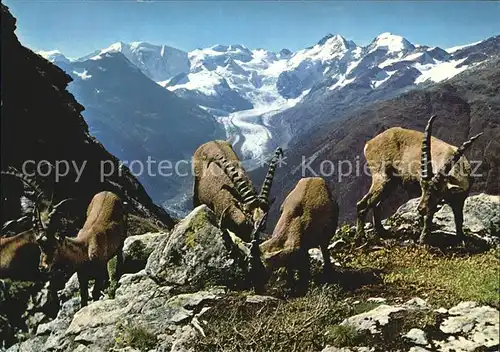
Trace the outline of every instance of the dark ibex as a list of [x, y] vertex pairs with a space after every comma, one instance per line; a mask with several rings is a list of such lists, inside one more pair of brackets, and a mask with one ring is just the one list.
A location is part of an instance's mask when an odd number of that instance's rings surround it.
[[[307, 291], [310, 274], [309, 263], [309, 249], [319, 247], [322, 252], [324, 263], [324, 271], [327, 276], [333, 271], [328, 248], [329, 243], [337, 228], [339, 211], [338, 205], [328, 188], [324, 179], [317, 177], [301, 178], [293, 190], [288, 194], [281, 207], [281, 214], [277, 224], [270, 238], [261, 244], [258, 251], [268, 275], [274, 270], [281, 267], [286, 267], [288, 276], [288, 285], [293, 287], [294, 279], [294, 271], [298, 269], [299, 277], [299, 289], [303, 292]], [[256, 254], [251, 253], [252, 261], [255, 265]], [[254, 233], [261, 229], [257, 223]], [[254, 243], [251, 248], [255, 249]]]
[[[463, 239], [463, 206], [472, 185], [471, 170], [469, 162], [463, 155], [473, 142], [480, 134], [474, 136], [457, 148], [431, 136], [431, 130], [435, 115], [429, 119], [424, 133], [397, 127], [391, 128], [378, 135], [366, 143], [364, 152], [372, 177], [372, 184], [369, 191], [357, 204], [357, 234], [363, 234], [365, 218], [368, 209], [373, 208], [373, 223], [376, 232], [381, 233], [385, 231], [381, 223], [380, 206], [392, 188], [399, 182], [404, 186], [413, 182], [420, 182], [422, 194], [418, 210], [424, 220], [424, 225], [419, 241], [423, 244], [430, 232], [433, 216], [440, 202], [444, 201], [452, 208], [455, 219], [457, 238]], [[439, 171], [434, 174], [433, 169]]]
[[[9, 278], [14, 280], [33, 281], [39, 281], [41, 277], [38, 267], [40, 252], [36, 239], [35, 230], [31, 229], [8, 237], [0, 237], [0, 278]], [[14, 225], [9, 222], [5, 227]]]
[[212, 141], [204, 144], [197, 149], [193, 158], [195, 175], [193, 193], [193, 200], [194, 208], [205, 203], [219, 217], [225, 213], [223, 226], [231, 231], [247, 242], [253, 229], [254, 223], [263, 217], [270, 207], [269, 194], [273, 179], [278, 158], [282, 155], [282, 151], [279, 147], [269, 165], [268, 172], [259, 194], [255, 192], [253, 185], [229, 143], [225, 141]]
[[[123, 243], [126, 237], [126, 216], [123, 203], [117, 195], [108, 191], [103, 191], [94, 196], [87, 210], [87, 219], [75, 238], [69, 238], [55, 231], [49, 231], [45, 228], [39, 228], [42, 235], [37, 239], [42, 252], [40, 263], [41, 269], [48, 272], [69, 267], [77, 272], [80, 287], [81, 307], [86, 306], [88, 301], [88, 285], [89, 279], [96, 279], [92, 295], [93, 300], [98, 300], [108, 280], [107, 264], [112, 257], [117, 256], [115, 279], [118, 280], [121, 274], [123, 257], [122, 253]], [[43, 222], [39, 220], [39, 227], [43, 226]]]
[[[33, 213], [32, 220], [33, 228], [12, 236], [0, 238], [0, 277], [20, 280], [39, 281], [41, 277], [38, 266], [40, 258], [40, 251], [36, 236], [39, 235], [37, 218], [40, 217], [48, 228], [54, 228], [54, 216], [66, 201], [63, 201], [54, 206], [49, 202], [47, 202], [43, 192], [37, 184], [23, 174], [14, 169], [7, 171], [1, 171], [2, 175], [12, 176], [18, 178], [35, 191], [36, 199], [38, 203], [38, 207], [37, 211]], [[2, 226], [2, 233], [11, 228], [24, 221], [26, 216], [19, 219], [9, 221]]]

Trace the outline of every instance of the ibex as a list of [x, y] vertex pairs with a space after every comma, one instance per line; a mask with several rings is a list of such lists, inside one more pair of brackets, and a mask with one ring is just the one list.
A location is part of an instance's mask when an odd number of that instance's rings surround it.
[[[36, 240], [35, 231], [31, 229], [13, 236], [5, 237], [0, 237], [0, 278], [9, 278], [14, 280], [33, 281], [37, 281], [41, 279], [38, 266], [40, 255], [40, 251]], [[5, 228], [14, 224], [10, 222], [3, 227]]]
[[52, 199], [48, 201], [40, 187], [34, 182], [21, 173], [13, 171], [1, 173], [21, 178], [26, 184], [33, 188], [37, 195], [35, 203], [34, 216], [34, 237], [40, 251], [38, 258], [40, 272], [49, 274], [59, 269], [69, 268], [77, 272], [80, 287], [81, 307], [86, 306], [88, 302], [88, 279], [95, 279], [92, 297], [95, 301], [99, 299], [108, 279], [108, 274], [106, 266], [109, 260], [116, 255], [117, 259], [115, 278], [119, 279], [122, 268], [122, 253], [123, 243], [126, 237], [126, 214], [124, 210], [124, 205], [118, 196], [111, 192], [107, 191], [100, 192], [94, 196], [87, 210], [87, 219], [75, 238], [66, 237], [58, 228], [60, 224], [54, 220], [59, 208], [71, 199], [66, 199], [53, 206]]
[[123, 243], [126, 237], [126, 216], [123, 203], [117, 195], [108, 191], [103, 191], [94, 196], [87, 210], [87, 217], [82, 229], [78, 233], [76, 238], [69, 238], [56, 231], [49, 231], [43, 227], [43, 222], [39, 221], [40, 232], [44, 234], [37, 239], [42, 252], [40, 263], [41, 270], [48, 272], [69, 267], [77, 272], [79, 284], [82, 308], [88, 304], [88, 279], [96, 279], [91, 298], [98, 300], [108, 280], [107, 262], [116, 255], [117, 259], [115, 277], [117, 281], [121, 274], [123, 257], [122, 253]]
[[307, 291], [310, 274], [308, 250], [315, 247], [320, 247], [324, 261], [324, 274], [330, 274], [332, 270], [328, 248], [329, 243], [337, 228], [339, 210], [338, 205], [328, 188], [324, 179], [317, 177], [301, 178], [293, 190], [288, 194], [281, 207], [281, 215], [271, 237], [259, 246], [260, 256], [268, 273], [280, 267], [286, 267], [288, 276], [288, 285], [292, 286], [294, 282], [294, 271], [298, 269], [300, 290]]
[[193, 191], [193, 202], [194, 208], [205, 203], [219, 217], [225, 213], [223, 226], [244, 240], [248, 242], [255, 222], [262, 218], [270, 207], [269, 194], [273, 179], [278, 158], [283, 154], [281, 148], [277, 148], [275, 155], [271, 161], [267, 174], [259, 194], [256, 194], [251, 181], [242, 167], [237, 156], [228, 142], [218, 140], [205, 143], [198, 148], [194, 154], [193, 160], [195, 175]]
[[[439, 204], [443, 201], [450, 205], [454, 214], [457, 238], [463, 240], [463, 206], [472, 185], [471, 170], [469, 162], [463, 155], [480, 133], [465, 142], [458, 148], [431, 136], [432, 124], [436, 116], [434, 115], [429, 120], [425, 129], [425, 133], [396, 127], [388, 129], [367, 142], [364, 149], [364, 153], [372, 176], [372, 183], [368, 192], [357, 204], [357, 234], [364, 234], [365, 216], [369, 209], [373, 208], [373, 223], [375, 231], [380, 234], [385, 231], [381, 223], [380, 206], [391, 190], [398, 182], [405, 186], [419, 181], [422, 193], [418, 210], [424, 221], [424, 225], [418, 242], [423, 244], [430, 233], [433, 216]], [[439, 170], [435, 174], [432, 170]]]
[[[35, 227], [13, 236], [5, 237], [0, 238], [0, 277], [21, 280], [37, 281], [42, 278], [38, 266], [40, 258], [40, 249], [37, 241], [37, 237], [40, 233]], [[26, 185], [34, 190], [38, 201], [38, 210], [32, 214], [32, 224], [37, 226], [37, 217], [42, 218], [47, 228], [53, 228], [54, 224], [53, 220], [61, 206], [67, 202], [63, 201], [54, 206], [49, 202], [44, 201], [43, 192], [36, 183], [14, 169], [10, 171], [1, 171], [2, 175], [12, 176], [21, 179]], [[25, 216], [15, 220], [9, 221], [2, 226], [2, 233], [22, 222], [27, 219]]]

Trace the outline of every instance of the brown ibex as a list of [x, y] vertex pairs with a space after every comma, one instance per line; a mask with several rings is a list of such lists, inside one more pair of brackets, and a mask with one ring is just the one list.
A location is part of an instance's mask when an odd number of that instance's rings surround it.
[[[123, 257], [122, 253], [123, 243], [126, 237], [126, 215], [123, 204], [119, 197], [110, 191], [103, 191], [94, 196], [87, 210], [87, 217], [82, 229], [78, 233], [76, 238], [69, 238], [56, 231], [49, 231], [45, 228], [41, 229], [42, 236], [37, 239], [42, 252], [40, 260], [40, 266], [42, 270], [50, 272], [68, 267], [77, 272], [80, 289], [81, 307], [87, 305], [88, 299], [88, 283], [90, 279], [96, 279], [91, 297], [98, 301], [108, 279], [107, 263], [112, 257], [117, 256], [115, 279], [118, 280], [121, 274]], [[39, 220], [39, 227], [44, 224]]]
[[193, 192], [193, 202], [194, 208], [205, 203], [219, 217], [225, 213], [223, 226], [244, 240], [248, 242], [255, 222], [262, 218], [270, 208], [269, 195], [278, 159], [282, 154], [281, 148], [277, 148], [275, 155], [271, 161], [266, 177], [259, 194], [255, 192], [252, 182], [241, 165], [240, 161], [229, 143], [225, 141], [218, 140], [208, 142], [200, 146], [194, 154], [193, 161], [195, 174]]
[[302, 292], [307, 291], [310, 274], [308, 249], [319, 247], [323, 255], [325, 275], [331, 273], [332, 269], [328, 247], [329, 243], [337, 228], [339, 211], [338, 205], [327, 186], [325, 180], [319, 177], [301, 178], [293, 190], [288, 194], [281, 207], [281, 215], [271, 237], [259, 246], [260, 256], [268, 274], [280, 267], [286, 267], [288, 276], [288, 285], [292, 286], [294, 281], [294, 271], [298, 269], [299, 279], [299, 288]]
[[[455, 219], [457, 239], [463, 239], [463, 206], [472, 185], [471, 170], [469, 162], [463, 155], [480, 133], [465, 142], [458, 148], [431, 136], [431, 130], [435, 115], [429, 119], [424, 133], [397, 127], [388, 129], [367, 142], [364, 149], [364, 153], [372, 176], [372, 183], [368, 192], [357, 204], [357, 234], [364, 234], [365, 216], [369, 209], [373, 208], [373, 223], [375, 231], [380, 234], [385, 231], [381, 223], [380, 205], [387, 196], [393, 187], [400, 183], [405, 186], [416, 182], [420, 183], [422, 194], [418, 208], [419, 214], [424, 218], [424, 226], [420, 236], [419, 242], [423, 244], [430, 232], [433, 216], [442, 200], [451, 206]], [[433, 169], [439, 171], [434, 174]]]
[[[0, 237], [0, 278], [8, 278], [16, 280], [31, 281], [37, 281], [41, 279], [41, 276], [38, 269], [38, 265], [40, 256], [40, 251], [36, 240], [35, 231], [30, 229], [9, 237]], [[8, 224], [12, 225], [13, 223]]]
[[[20, 280], [39, 281], [41, 277], [38, 266], [40, 258], [40, 251], [37, 239], [39, 232], [37, 227], [32, 228], [12, 236], [0, 238], [0, 277]], [[53, 228], [53, 223], [54, 216], [66, 201], [63, 201], [54, 206], [50, 202], [46, 202], [46, 197], [41, 189], [35, 182], [13, 168], [11, 171], [1, 171], [2, 175], [12, 176], [21, 179], [26, 185], [34, 190], [37, 198], [38, 206], [37, 212], [32, 213], [32, 226], [38, 225], [37, 219], [38, 215], [42, 220], [47, 228]], [[20, 223], [24, 222], [25, 216], [19, 219], [9, 221], [2, 226], [2, 233]]]

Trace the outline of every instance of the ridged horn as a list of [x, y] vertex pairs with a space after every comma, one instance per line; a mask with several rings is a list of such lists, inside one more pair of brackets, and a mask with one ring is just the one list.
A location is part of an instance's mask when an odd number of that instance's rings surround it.
[[260, 241], [260, 233], [264, 228], [267, 221], [268, 213], [267, 211], [258, 221], [254, 223], [254, 226], [251, 234], [252, 242], [254, 242], [258, 244]]
[[269, 205], [269, 197], [270, 191], [273, 181], [276, 169], [276, 166], [278, 162], [280, 157], [283, 157], [283, 151], [281, 147], [278, 147], [276, 150], [274, 155], [270, 162], [267, 174], [263, 183], [258, 197], [263, 204]]
[[21, 179], [25, 184], [31, 188], [38, 194], [42, 194], [44, 193], [40, 187], [37, 183], [26, 176], [25, 174], [21, 173], [11, 166], [8, 171], [1, 170], [0, 172], [2, 175], [6, 175], [15, 177]]
[[27, 186], [31, 188], [37, 193], [36, 196], [34, 210], [32, 218], [33, 225], [37, 230], [37, 237], [42, 236], [45, 232], [45, 228], [41, 219], [39, 208], [40, 200], [44, 197], [44, 193], [40, 187], [36, 182], [32, 180], [22, 173], [21, 173], [11, 166], [8, 171], [1, 170], [0, 172], [2, 175], [6, 175], [15, 177], [21, 179]]
[[240, 175], [234, 166], [225, 158], [221, 155], [217, 154], [212, 161], [218, 165], [225, 173], [229, 178], [234, 185], [238, 193], [242, 199], [245, 204], [251, 204], [257, 201], [253, 187], [242, 177]]
[[436, 175], [434, 177], [432, 181], [436, 183], [440, 181], [450, 172], [452, 168], [459, 160], [470, 147], [477, 138], [483, 134], [482, 132], [472, 137], [461, 145], [445, 163]]
[[433, 176], [432, 162], [431, 151], [431, 145], [432, 125], [437, 115], [432, 115], [428, 121], [425, 129], [422, 143], [421, 158], [421, 179], [425, 181], [431, 180]]

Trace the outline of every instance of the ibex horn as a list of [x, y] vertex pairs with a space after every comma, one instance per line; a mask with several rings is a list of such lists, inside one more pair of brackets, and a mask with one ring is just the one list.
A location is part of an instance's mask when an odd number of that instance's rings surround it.
[[433, 176], [432, 162], [431, 151], [431, 144], [432, 126], [433, 122], [437, 115], [432, 115], [428, 121], [425, 129], [424, 136], [422, 143], [421, 160], [421, 180], [429, 181]]
[[39, 194], [43, 194], [44, 193], [39, 186], [39, 185], [22, 173], [21, 173], [14, 168], [10, 166], [10, 170], [6, 171], [2, 170], [3, 171], [0, 171], [1, 174], [16, 177], [20, 179], [27, 185], [32, 188], [35, 192]]
[[260, 243], [260, 233], [264, 228], [267, 220], [268, 212], [266, 212], [263, 216], [263, 217], [258, 220], [258, 221], [254, 223], [254, 227], [252, 231], [251, 237], [253, 241], [252, 242]]
[[433, 178], [433, 182], [438, 182], [449, 173], [452, 168], [459, 160], [477, 138], [483, 134], [482, 132], [472, 137], [461, 145], [445, 163], [439, 171]]
[[212, 161], [216, 163], [225, 173], [229, 178], [235, 186], [238, 193], [242, 199], [243, 202], [249, 204], [254, 203], [257, 199], [254, 191], [252, 186], [242, 177], [239, 174], [235, 167], [225, 158], [218, 153]]
[[71, 198], [68, 198], [61, 201], [52, 208], [51, 212], [50, 212], [47, 217], [49, 223], [51, 219], [55, 214], [60, 206], [64, 205], [65, 203], [69, 201], [73, 201], [75, 199]]
[[218, 224], [219, 228], [222, 229], [222, 226], [224, 219], [226, 213], [229, 208], [229, 206], [228, 206], [226, 207], [225, 207], [220, 216]]
[[276, 150], [274, 155], [270, 162], [267, 174], [264, 181], [259, 194], [258, 197], [263, 204], [269, 205], [269, 195], [273, 180], [276, 169], [276, 166], [278, 162], [280, 157], [283, 157], [283, 151], [280, 146]]
[[35, 202], [32, 218], [32, 222], [34, 227], [36, 227], [36, 236], [37, 240], [38, 240], [46, 234], [45, 228], [41, 219], [40, 212], [38, 208], [39, 198], [43, 195], [41, 192], [40, 195], [39, 193]]

